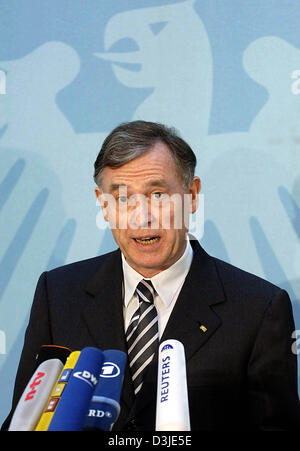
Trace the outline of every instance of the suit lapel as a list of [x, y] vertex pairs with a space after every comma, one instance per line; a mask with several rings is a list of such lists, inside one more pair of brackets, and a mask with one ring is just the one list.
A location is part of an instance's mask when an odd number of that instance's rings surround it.
[[[83, 317], [88, 329], [96, 344], [101, 350], [114, 349], [127, 353], [127, 348], [125, 338], [123, 312], [122, 287], [123, 276], [121, 258], [121, 252], [118, 250], [109, 255], [106, 260], [100, 267], [88, 284], [86, 290], [91, 296], [90, 301], [83, 312]], [[127, 364], [124, 376], [122, 398], [128, 408], [130, 408], [134, 400], [134, 393], [132, 385], [130, 373]]]
[[[221, 324], [221, 320], [211, 306], [225, 301], [224, 291], [213, 260], [202, 248], [196, 240], [191, 241], [194, 253], [192, 264], [168, 322], [160, 342], [170, 339], [175, 339], [184, 344], [186, 360], [188, 362], [198, 349], [205, 344]], [[157, 365], [158, 355], [156, 355], [148, 370], [146, 377], [145, 384], [142, 388], [136, 401], [132, 414], [136, 415], [152, 401], [155, 396], [155, 390], [149, 390], [149, 384], [157, 384]]]
[[97, 344], [101, 349], [107, 349], [108, 346], [116, 345], [121, 346], [121, 350], [124, 350], [123, 329], [122, 300], [122, 269], [121, 265], [120, 252], [118, 251], [110, 254], [94, 275], [87, 285], [86, 290], [92, 297], [83, 312], [83, 317], [86, 323], [90, 333]]
[[212, 335], [221, 324], [221, 320], [210, 306], [226, 301], [222, 285], [219, 279], [213, 259], [202, 249], [197, 241], [190, 241], [193, 247], [194, 255], [191, 267], [162, 337], [161, 341], [173, 338], [182, 342], [185, 348], [186, 360], [188, 361], [193, 355]]

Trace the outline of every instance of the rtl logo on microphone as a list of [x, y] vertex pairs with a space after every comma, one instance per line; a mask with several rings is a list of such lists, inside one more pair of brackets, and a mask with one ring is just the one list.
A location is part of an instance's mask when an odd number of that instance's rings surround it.
[[36, 392], [36, 388], [42, 381], [43, 376], [44, 378], [45, 373], [43, 372], [38, 372], [36, 376], [30, 386], [30, 390], [31, 389], [27, 394], [25, 398], [25, 402], [26, 401], [33, 399]]

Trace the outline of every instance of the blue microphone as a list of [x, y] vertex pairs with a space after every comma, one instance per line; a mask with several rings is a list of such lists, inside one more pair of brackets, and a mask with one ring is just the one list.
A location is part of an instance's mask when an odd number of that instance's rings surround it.
[[123, 383], [125, 367], [127, 360], [127, 354], [124, 352], [116, 350], [107, 350], [103, 352], [104, 356], [104, 362], [101, 371], [99, 380], [90, 403], [84, 426], [84, 431], [110, 431], [118, 418], [120, 411], [120, 406], [119, 402]]
[[92, 347], [86, 347], [81, 352], [68, 382], [57, 405], [56, 409], [47, 431], [81, 431], [83, 427], [87, 411], [96, 386], [98, 382], [99, 377], [103, 363], [103, 352], [99, 349]]

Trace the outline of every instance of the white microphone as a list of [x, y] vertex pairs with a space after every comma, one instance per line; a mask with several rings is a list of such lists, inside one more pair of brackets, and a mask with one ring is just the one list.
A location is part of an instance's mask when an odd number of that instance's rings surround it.
[[183, 343], [173, 339], [162, 342], [159, 347], [158, 362], [157, 396], [156, 411], [156, 431], [190, 431], [190, 421], [188, 395], [187, 387], [185, 353]]
[[50, 359], [41, 363], [35, 371], [27, 385], [18, 403], [11, 421], [8, 431], [33, 431], [43, 411], [43, 409], [47, 401], [53, 387], [64, 365], [60, 359]]

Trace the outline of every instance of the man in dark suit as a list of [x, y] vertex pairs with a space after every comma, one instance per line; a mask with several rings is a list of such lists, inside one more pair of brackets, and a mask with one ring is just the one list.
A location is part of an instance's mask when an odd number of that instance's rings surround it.
[[[292, 351], [292, 334], [295, 328], [290, 300], [286, 292], [268, 282], [208, 255], [195, 238], [188, 234], [189, 214], [196, 212], [201, 179], [194, 176], [196, 158], [189, 146], [171, 129], [155, 123], [138, 121], [120, 125], [107, 137], [95, 163], [96, 196], [101, 204], [105, 220], [109, 221], [118, 250], [102, 256], [64, 266], [42, 274], [38, 282], [15, 384], [12, 412], [34, 370], [35, 358], [42, 344], [56, 344], [76, 350], [90, 345], [104, 349], [118, 349], [129, 353], [129, 363], [126, 369], [121, 400], [121, 412], [114, 430], [155, 430], [155, 418], [157, 377], [157, 349], [159, 340], [176, 339], [183, 343], [185, 351], [191, 426], [191, 430], [239, 430], [246, 429], [269, 430], [296, 430], [300, 425], [299, 402], [297, 387], [297, 360]], [[138, 332], [143, 316], [147, 317], [150, 313], [142, 313], [143, 298], [151, 315], [151, 321], [143, 331]], [[141, 343], [143, 334], [147, 338], [132, 360], [132, 348]], [[136, 335], [133, 345], [129, 345], [129, 331]], [[152, 300], [147, 299], [148, 293], [152, 293]], [[4, 426], [9, 424], [9, 416]]]

